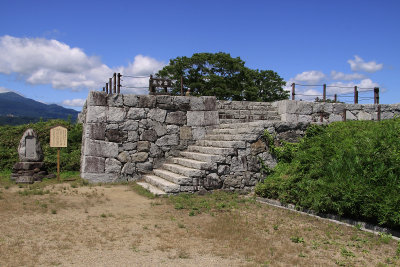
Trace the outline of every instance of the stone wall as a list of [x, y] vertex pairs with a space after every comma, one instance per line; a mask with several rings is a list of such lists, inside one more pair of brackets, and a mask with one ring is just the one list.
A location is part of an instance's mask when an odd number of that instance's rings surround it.
[[[273, 105], [276, 107], [282, 121], [298, 123], [297, 122], [326, 122], [343, 121], [345, 112], [346, 120], [378, 120], [378, 105], [370, 104], [354, 104], [332, 103], [322, 103], [288, 100], [274, 102]], [[381, 106], [381, 119], [390, 119], [400, 114], [400, 104], [390, 104], [392, 105], [382, 104]]]
[[146, 95], [107, 95], [106, 93], [92, 91], [89, 95], [79, 119], [83, 124], [82, 152], [81, 163], [81, 177], [91, 182], [108, 182], [139, 179], [142, 174], [150, 172], [171, 156], [176, 156], [189, 145], [202, 138], [208, 130], [219, 124], [217, 107], [215, 97], [154, 96]]
[[217, 100], [217, 106], [219, 113], [219, 118], [221, 123], [226, 123], [249, 122], [263, 120], [280, 120], [275, 107], [273, 107], [272, 102], [261, 102], [239, 101], [227, 101]]

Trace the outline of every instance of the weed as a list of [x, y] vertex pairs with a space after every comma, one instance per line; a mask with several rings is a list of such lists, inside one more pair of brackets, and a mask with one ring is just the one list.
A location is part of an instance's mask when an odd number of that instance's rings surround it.
[[379, 233], [380, 239], [383, 243], [388, 244], [392, 239], [392, 235], [388, 233], [381, 232]]
[[178, 228], [184, 229], [185, 228], [186, 228], [184, 224], [180, 223], [178, 223]]
[[357, 230], [361, 230], [362, 229], [362, 225], [359, 223], [358, 222], [355, 226], [355, 227]]
[[312, 240], [311, 242], [312, 246], [312, 249], [318, 249], [320, 245], [320, 243], [316, 241]]
[[397, 244], [396, 255], [399, 256], [400, 256], [400, 242], [399, 240]]
[[298, 256], [300, 257], [304, 257], [303, 258], [307, 256], [301, 252], [300, 252]]
[[51, 212], [51, 214], [57, 214], [57, 213], [56, 209], [52, 209]]
[[108, 216], [104, 213], [103, 212], [100, 216], [100, 217], [105, 218]]
[[133, 191], [134, 191], [140, 195], [144, 196], [151, 199], [154, 199], [156, 196], [152, 193], [146, 189], [136, 183], [134, 183], [131, 187]]
[[341, 255], [345, 257], [355, 257], [355, 254], [354, 253], [350, 251], [345, 248], [341, 248]]
[[189, 216], [195, 216], [195, 212], [196, 211], [192, 210], [189, 212]]
[[304, 238], [297, 236], [293, 236], [289, 238], [291, 239], [290, 240], [294, 243], [305, 243]]
[[274, 230], [278, 230], [279, 228], [280, 227], [276, 224], [272, 226], [274, 227], [273, 228]]

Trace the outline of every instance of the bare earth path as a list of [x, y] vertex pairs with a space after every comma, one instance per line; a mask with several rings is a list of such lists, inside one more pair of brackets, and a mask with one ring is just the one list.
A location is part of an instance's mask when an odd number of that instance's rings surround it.
[[68, 184], [59, 184], [48, 187], [49, 192], [44, 191], [31, 194], [26, 190], [15, 187], [7, 189], [1, 188], [0, 201], [0, 266], [261, 266], [265, 265], [278, 266], [376, 266], [380, 263], [391, 264], [399, 263], [395, 257], [397, 245], [392, 239], [387, 244], [378, 237], [361, 232], [353, 228], [329, 224], [316, 219], [267, 206], [253, 203], [231, 212], [205, 213], [189, 216], [188, 210], [177, 210], [165, 199], [149, 199], [138, 194], [128, 185], [81, 187], [73, 188]]

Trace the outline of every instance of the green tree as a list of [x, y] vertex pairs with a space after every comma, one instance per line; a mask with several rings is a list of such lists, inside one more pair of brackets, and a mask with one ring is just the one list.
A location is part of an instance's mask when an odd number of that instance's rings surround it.
[[238, 57], [233, 59], [228, 53], [218, 52], [220, 53], [196, 53], [189, 57], [179, 57], [170, 60], [170, 63], [157, 73], [157, 76], [176, 80], [175, 86], [171, 92], [176, 95], [180, 94], [181, 82], [181, 77], [183, 77], [184, 92], [190, 87], [192, 95], [202, 95], [215, 96], [221, 100], [236, 100], [259, 101], [274, 101], [288, 98], [288, 93], [281, 88], [286, 84], [282, 78], [275, 72], [271, 70], [255, 70], [245, 67], [245, 62]]

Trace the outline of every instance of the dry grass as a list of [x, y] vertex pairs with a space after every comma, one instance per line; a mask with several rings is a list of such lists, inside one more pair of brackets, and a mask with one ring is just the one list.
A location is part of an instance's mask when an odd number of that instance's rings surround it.
[[[132, 185], [94, 186], [74, 186], [63, 182], [63, 184], [50, 184], [43, 188], [10, 186], [0, 186], [0, 212], [1, 216], [0, 229], [0, 266], [48, 266], [52, 265], [105, 266], [133, 265], [140, 266], [191, 266], [195, 265], [216, 266], [379, 266], [400, 264], [397, 256], [398, 244], [394, 240], [359, 231], [355, 228], [338, 225], [307, 216], [245, 200], [238, 196], [220, 193], [203, 196], [185, 196], [171, 199], [163, 198], [148, 198], [140, 195], [132, 190]], [[42, 190], [42, 193], [31, 193], [36, 190]]]

